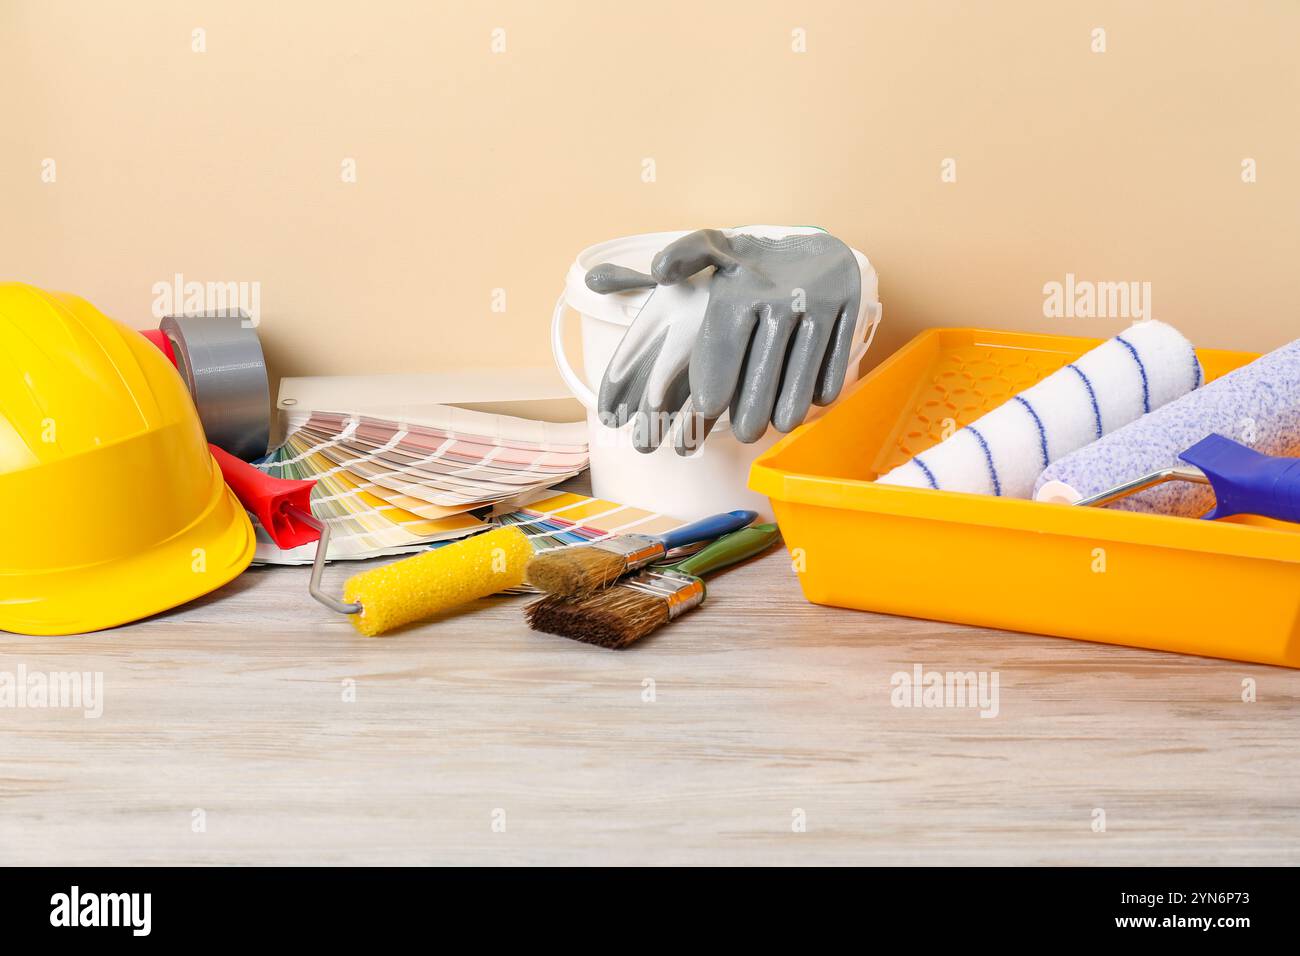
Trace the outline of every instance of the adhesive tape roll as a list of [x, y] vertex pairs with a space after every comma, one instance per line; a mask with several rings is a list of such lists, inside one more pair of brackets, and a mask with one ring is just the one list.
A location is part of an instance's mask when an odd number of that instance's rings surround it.
[[209, 442], [246, 461], [254, 460], [266, 454], [270, 436], [270, 407], [269, 384], [263, 353], [256, 331], [246, 317], [239, 315], [211, 315], [165, 316], [159, 327], [172, 344], [177, 366], [193, 398]]

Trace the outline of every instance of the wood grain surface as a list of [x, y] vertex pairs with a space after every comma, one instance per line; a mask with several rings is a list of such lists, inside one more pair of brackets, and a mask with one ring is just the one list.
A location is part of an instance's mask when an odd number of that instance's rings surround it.
[[[367, 639], [308, 597], [306, 568], [260, 568], [184, 609], [110, 632], [61, 639], [0, 635], [0, 671], [102, 671], [105, 709], [97, 720], [72, 709], [0, 709], [0, 862], [7, 864], [523, 864], [527, 863], [1300, 864], [1300, 672], [932, 623], [808, 605], [782, 551], [720, 575], [705, 606], [627, 652], [612, 652], [529, 632], [521, 620], [522, 597], [498, 598], [386, 638]], [[983, 719], [976, 708], [898, 708], [891, 703], [891, 676], [920, 665], [927, 671], [998, 672], [999, 714]], [[1241, 700], [1246, 678], [1255, 681], [1256, 702]], [[326, 581], [339, 588], [346, 570], [332, 567]]]

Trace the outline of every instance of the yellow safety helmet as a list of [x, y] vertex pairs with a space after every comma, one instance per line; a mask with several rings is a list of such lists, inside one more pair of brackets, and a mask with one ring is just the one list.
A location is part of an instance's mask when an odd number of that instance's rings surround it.
[[135, 331], [108, 318], [79, 296], [46, 292], [20, 283], [0, 283], [0, 629], [36, 635], [79, 633], [119, 625], [183, 604], [232, 580], [249, 565], [256, 544], [251, 524], [210, 454], [200, 420], [180, 374], [152, 344]]

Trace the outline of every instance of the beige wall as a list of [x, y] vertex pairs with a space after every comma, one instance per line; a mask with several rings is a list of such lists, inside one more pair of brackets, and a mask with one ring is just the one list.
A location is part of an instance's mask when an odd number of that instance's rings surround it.
[[[147, 327], [155, 283], [181, 272], [187, 279], [261, 282], [262, 334], [279, 373], [319, 374], [546, 361], [549, 311], [569, 261], [585, 244], [632, 232], [753, 222], [820, 223], [869, 254], [881, 275], [886, 321], [876, 359], [925, 326], [948, 323], [1105, 335], [1124, 321], [1043, 318], [1043, 284], [1074, 272], [1080, 279], [1150, 281], [1155, 315], [1180, 325], [1202, 345], [1264, 349], [1300, 335], [1300, 3], [1277, 2], [722, 2], [237, 2], [0, 0], [0, 276], [79, 292], [119, 318]], [[1090, 52], [1092, 28], [1105, 28], [1107, 52]], [[340, 181], [344, 158], [357, 159], [358, 182]], [[505, 315], [491, 311], [493, 288], [508, 290]], [[1244, 157], [1257, 160], [1258, 182], [1241, 182]], [[490, 51], [492, 28], [505, 28], [506, 53]], [[956, 159], [957, 182], [939, 181], [944, 158]], [[191, 52], [192, 29], [206, 30], [207, 53]], [[791, 52], [793, 29], [806, 30], [807, 53]], [[655, 159], [657, 182], [641, 182], [641, 161]], [[40, 180], [45, 158], [56, 160], [56, 182]]]

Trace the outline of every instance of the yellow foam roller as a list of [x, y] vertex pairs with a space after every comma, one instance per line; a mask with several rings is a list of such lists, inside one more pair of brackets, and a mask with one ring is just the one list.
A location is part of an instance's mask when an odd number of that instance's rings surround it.
[[533, 552], [526, 536], [515, 527], [503, 527], [456, 543], [355, 575], [345, 585], [345, 601], [361, 604], [361, 611], [350, 616], [357, 630], [368, 636], [377, 636], [402, 625], [425, 619], [453, 607], [523, 584], [525, 567]]

